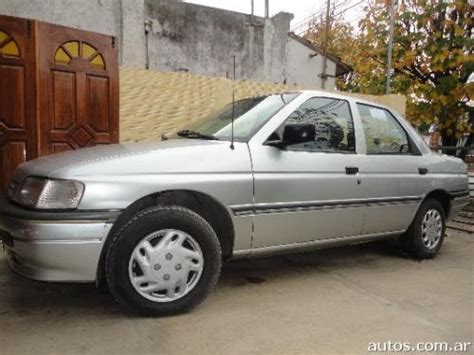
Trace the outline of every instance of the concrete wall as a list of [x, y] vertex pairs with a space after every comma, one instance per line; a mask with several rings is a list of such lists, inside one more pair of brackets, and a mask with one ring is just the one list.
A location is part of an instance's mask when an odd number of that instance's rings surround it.
[[0, 0], [0, 14], [35, 19], [52, 23], [116, 36], [120, 45], [120, 62], [122, 66], [153, 69], [167, 71], [188, 71], [192, 73], [225, 77], [232, 74], [233, 55], [236, 55], [236, 77], [240, 79], [250, 79], [283, 83], [286, 63], [286, 39], [293, 14], [281, 13], [270, 19], [255, 17], [252, 22], [250, 15], [181, 2], [177, 0]]
[[120, 37], [121, 19], [121, 8], [120, 3], [115, 0], [102, 0], [98, 1], [84, 0], [65, 1], [63, 0], [0, 0], [0, 14], [38, 20], [60, 25], [116, 36]]
[[[266, 94], [295, 90], [295, 86], [243, 80], [234, 82], [225, 78], [210, 76], [195, 75], [187, 73], [176, 73], [126, 68], [122, 68], [120, 72], [120, 141], [132, 141], [158, 138], [163, 134], [171, 133], [191, 125], [203, 119], [210, 113], [231, 101], [233, 88], [235, 88], [236, 99]], [[380, 96], [352, 95], [384, 104], [404, 114], [405, 110], [405, 97], [398, 95]]]
[[[120, 47], [120, 62], [122, 66], [177, 72], [188, 72], [197, 74], [224, 77], [233, 77], [233, 56], [236, 56], [236, 78], [278, 83], [286, 82], [304, 87], [319, 88], [322, 56], [318, 56], [310, 59], [311, 49], [288, 37], [289, 26], [293, 15], [288, 13], [280, 13], [268, 19], [230, 11], [182, 2], [178, 0], [0, 0], [0, 14], [29, 18], [116, 36]], [[334, 74], [335, 70], [333, 61], [328, 61], [328, 74]], [[334, 79], [329, 77], [326, 88], [335, 89]]]
[[144, 19], [144, 0], [115, 0], [117, 4], [120, 4], [120, 11], [121, 15], [120, 22], [120, 32], [117, 36], [120, 38], [121, 50], [121, 65], [140, 68], [146, 68], [147, 57]]
[[20, 17], [34, 19], [61, 25], [73, 27], [85, 30], [118, 36], [120, 29], [120, 3], [115, 0], [102, 0], [98, 1], [84, 0], [14, 0], [0, 0], [0, 14]]
[[[322, 72], [323, 56], [317, 53], [298, 41], [288, 36], [288, 41], [287, 48], [288, 52], [287, 59], [287, 83], [290, 84], [297, 85], [303, 88], [322, 88], [322, 81], [320, 75]], [[326, 74], [334, 76], [336, 72], [336, 63], [330, 60], [327, 60]], [[335, 77], [328, 77], [325, 84], [325, 89], [335, 90]], [[311, 55], [318, 54], [315, 56]]]
[[287, 13], [281, 13], [270, 19], [256, 17], [252, 20], [250, 15], [203, 6], [171, 0], [145, 0], [145, 19], [151, 25], [147, 37], [147, 42], [149, 57], [149, 68], [164, 71], [182, 71], [200, 74], [224, 77], [232, 76], [233, 66], [233, 56], [236, 56], [236, 77], [240, 79], [250, 79], [274, 82], [282, 82], [284, 78], [286, 45], [285, 39], [289, 30], [290, 22], [293, 16]]

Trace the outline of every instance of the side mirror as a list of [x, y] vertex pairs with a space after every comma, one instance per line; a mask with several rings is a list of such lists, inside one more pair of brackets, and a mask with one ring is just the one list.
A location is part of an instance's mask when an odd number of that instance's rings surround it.
[[281, 140], [267, 140], [263, 145], [274, 147], [280, 149], [284, 149], [287, 145], [286, 143]]
[[272, 146], [279, 148], [283, 148], [287, 146], [295, 144], [299, 144], [309, 142], [314, 142], [316, 135], [315, 126], [312, 124], [297, 123], [299, 124], [288, 124], [284, 126], [283, 136], [282, 140], [270, 140], [265, 143], [265, 145]]
[[287, 124], [284, 128], [282, 140], [270, 140], [265, 143], [265, 145], [272, 146], [279, 148], [283, 148], [287, 146], [295, 144], [299, 144], [309, 142], [314, 142], [316, 137], [315, 126], [312, 124]]
[[283, 136], [283, 142], [289, 145], [310, 142], [314, 142], [316, 134], [315, 129], [315, 125], [311, 124], [289, 124], [284, 127]]

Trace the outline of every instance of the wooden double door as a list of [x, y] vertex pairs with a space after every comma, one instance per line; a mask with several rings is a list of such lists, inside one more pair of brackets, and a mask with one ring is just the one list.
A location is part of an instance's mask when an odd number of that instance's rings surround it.
[[46, 155], [99, 144], [117, 143], [119, 136], [118, 50], [113, 37], [41, 22], [4, 16], [0, 16], [0, 169], [0, 189], [6, 186], [16, 166], [24, 161]]

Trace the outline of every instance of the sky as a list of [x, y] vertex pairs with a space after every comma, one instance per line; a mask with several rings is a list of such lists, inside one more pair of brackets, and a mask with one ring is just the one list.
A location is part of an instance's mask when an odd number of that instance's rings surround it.
[[[270, 17], [282, 11], [290, 12], [294, 14], [294, 18], [291, 23], [291, 29], [299, 32], [306, 26], [295, 27], [302, 23], [306, 24], [305, 20], [311, 17], [315, 13], [324, 13], [326, 6], [326, 0], [269, 0]], [[344, 15], [347, 20], [356, 25], [361, 15], [361, 9], [363, 8], [365, 1], [355, 0], [331, 0], [331, 6], [336, 6], [336, 13], [341, 12], [340, 16]], [[184, 0], [187, 2], [225, 9], [231, 10], [244, 13], [251, 13], [251, 0]], [[254, 0], [255, 11], [255, 15], [260, 16], [264, 16], [264, 8], [265, 0]]]

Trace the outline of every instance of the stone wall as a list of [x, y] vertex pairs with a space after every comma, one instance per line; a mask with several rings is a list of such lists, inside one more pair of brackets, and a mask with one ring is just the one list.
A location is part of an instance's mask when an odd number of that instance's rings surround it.
[[[245, 80], [233, 81], [228, 79], [210, 76], [195, 75], [187, 73], [177, 73], [163, 72], [139, 69], [123, 68], [120, 72], [120, 138], [122, 142], [128, 141], [145, 140], [159, 137], [163, 134], [168, 134], [189, 126], [202, 119], [215, 110], [232, 101], [233, 86], [235, 90], [236, 100], [259, 95], [288, 91], [297, 89], [298, 87]], [[405, 113], [405, 97], [398, 95], [379, 96], [359, 95], [354, 95], [362, 98], [380, 103], [391, 107], [403, 114]]]

